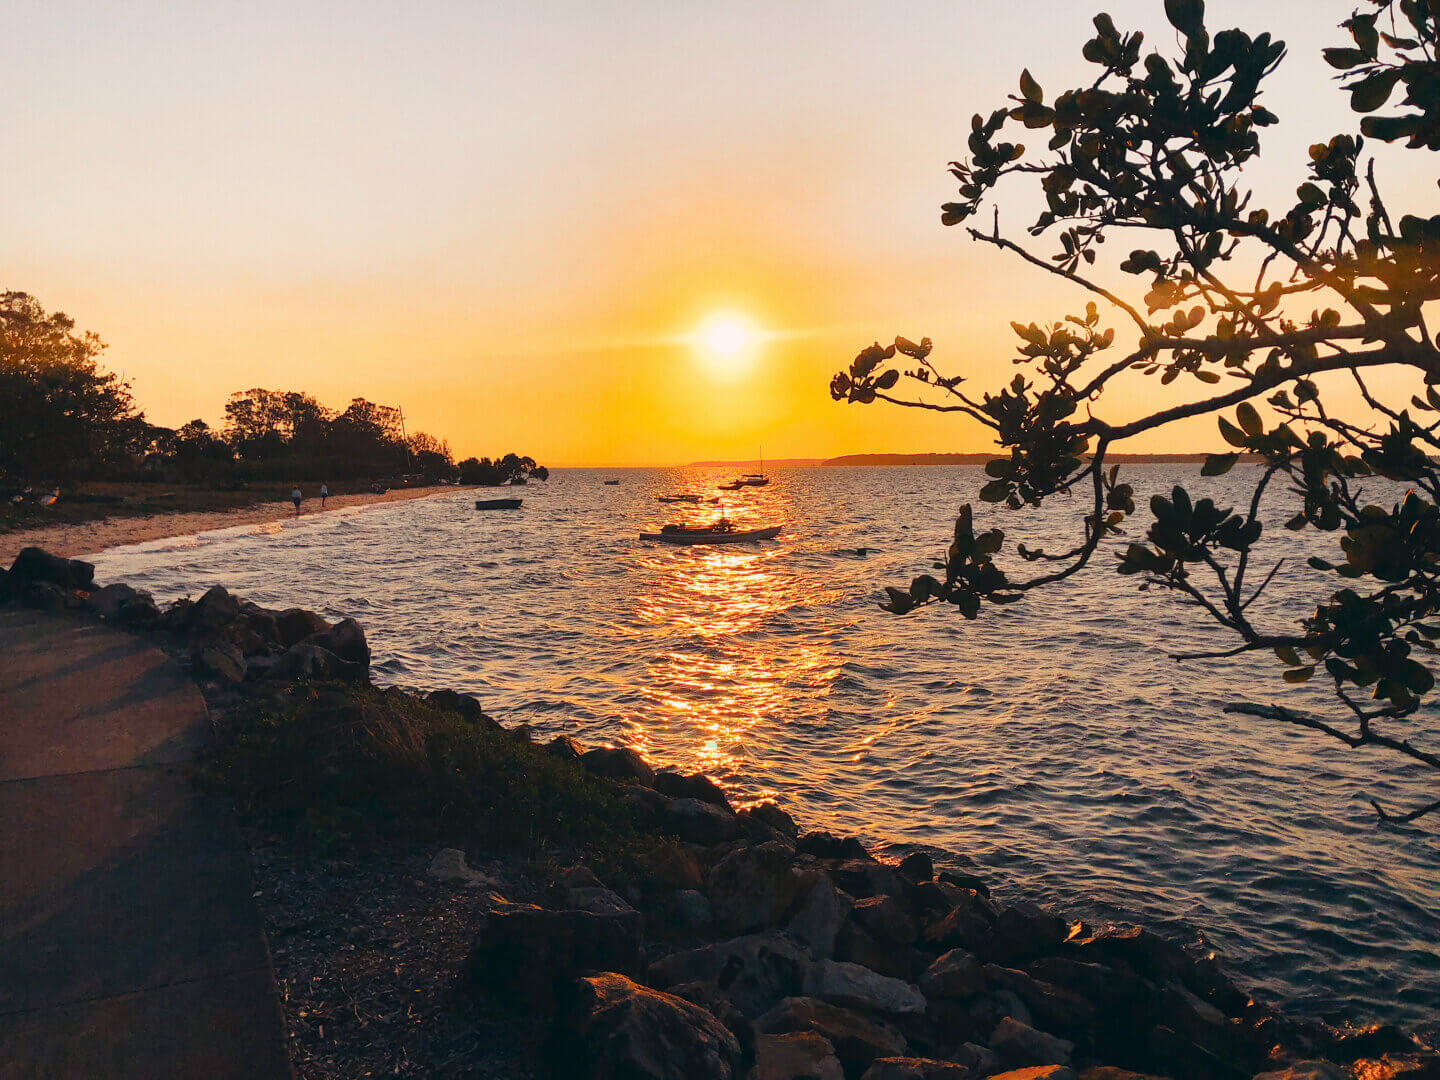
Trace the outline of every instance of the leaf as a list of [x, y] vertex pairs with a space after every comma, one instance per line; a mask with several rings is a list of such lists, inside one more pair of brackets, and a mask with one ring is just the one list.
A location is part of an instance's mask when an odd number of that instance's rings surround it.
[[1228, 454], [1212, 454], [1207, 456], [1201, 471], [1202, 476], [1217, 476], [1224, 475], [1235, 465], [1239, 458], [1238, 454], [1230, 453]]
[[1302, 665], [1299, 655], [1293, 647], [1289, 646], [1277, 646], [1274, 650], [1277, 656], [1285, 663], [1293, 667], [1298, 667]]
[[1243, 431], [1238, 428], [1224, 417], [1222, 416], [1217, 418], [1220, 431], [1225, 440], [1233, 446], [1242, 448], [1246, 446], [1247, 438]]
[[1368, 62], [1369, 58], [1366, 53], [1359, 49], [1353, 48], [1335, 47], [1322, 50], [1322, 54], [1326, 62], [1335, 69], [1346, 70]]
[[1043, 100], [1043, 91], [1027, 69], [1023, 69], [1020, 78], [1020, 87], [1022, 94], [1026, 101], [1038, 103]]
[[1175, 28], [1188, 37], [1192, 36], [1203, 29], [1204, 4], [1202, 0], [1166, 0], [1164, 5], [1167, 18]]
[[899, 371], [895, 369], [890, 369], [883, 373], [875, 382], [875, 387], [880, 390], [888, 390], [895, 386], [898, 381], [899, 375]]
[[1354, 112], [1372, 112], [1386, 103], [1402, 73], [1402, 68], [1389, 68], [1368, 76], [1351, 87], [1351, 107]]
[[1256, 436], [1263, 434], [1264, 428], [1263, 423], [1256, 409], [1248, 402], [1243, 402], [1237, 407], [1236, 414], [1240, 427], [1247, 435]]
[[1312, 665], [1307, 667], [1293, 668], [1284, 672], [1282, 678], [1288, 683], [1296, 684], [1308, 681], [1314, 674], [1316, 667]]

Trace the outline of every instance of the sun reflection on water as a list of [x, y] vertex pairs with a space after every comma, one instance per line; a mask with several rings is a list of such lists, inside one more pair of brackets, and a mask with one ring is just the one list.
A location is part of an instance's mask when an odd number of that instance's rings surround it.
[[825, 700], [840, 672], [840, 662], [829, 645], [786, 633], [790, 608], [820, 599], [823, 593], [785, 571], [787, 548], [783, 543], [757, 548], [705, 547], [643, 550], [638, 559], [650, 582], [635, 598], [635, 622], [654, 640], [641, 693], [642, 709], [632, 718], [634, 738], [644, 752], [653, 748], [659, 757], [719, 778], [753, 769], [759, 750], [749, 735], [753, 728], [782, 715], [794, 720], [824, 719]]

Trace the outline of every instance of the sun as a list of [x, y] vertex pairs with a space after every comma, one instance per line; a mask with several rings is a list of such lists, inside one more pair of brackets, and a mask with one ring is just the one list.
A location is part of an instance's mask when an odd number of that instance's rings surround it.
[[717, 373], [732, 375], [737, 374], [747, 368], [763, 338], [763, 334], [753, 321], [742, 314], [734, 312], [715, 312], [705, 318], [691, 336], [690, 340], [704, 362]]

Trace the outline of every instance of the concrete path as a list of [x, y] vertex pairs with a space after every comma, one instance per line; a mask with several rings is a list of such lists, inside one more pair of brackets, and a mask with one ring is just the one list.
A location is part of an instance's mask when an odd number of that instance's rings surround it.
[[195, 791], [186, 769], [207, 734], [206, 706], [194, 683], [167, 657], [138, 638], [87, 619], [0, 608], [0, 1078], [288, 1078], [292, 1076], [271, 965], [253, 898], [247, 853], [233, 821], [216, 801]]

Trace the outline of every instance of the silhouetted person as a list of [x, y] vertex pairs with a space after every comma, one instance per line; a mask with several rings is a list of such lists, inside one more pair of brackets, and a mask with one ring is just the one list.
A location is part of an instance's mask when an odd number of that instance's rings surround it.
[[329, 493], [327, 484], [322, 483], [320, 490], [320, 496], [322, 500], [322, 508], [324, 510]]
[[300, 513], [300, 508], [303, 496], [300, 488], [297, 484], [293, 489], [291, 493], [291, 500], [294, 505], [297, 518]]

